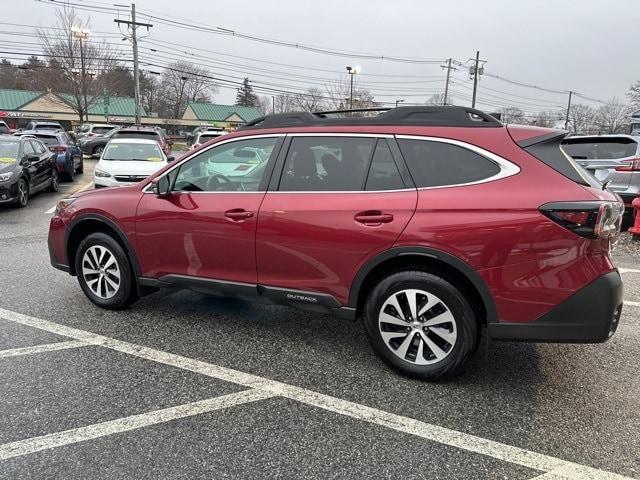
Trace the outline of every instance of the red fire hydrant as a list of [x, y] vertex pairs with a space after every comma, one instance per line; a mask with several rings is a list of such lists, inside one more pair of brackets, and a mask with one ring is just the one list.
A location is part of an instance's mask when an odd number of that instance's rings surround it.
[[640, 196], [637, 196], [632, 202], [632, 206], [634, 209], [634, 218], [635, 218], [633, 227], [629, 228], [630, 233], [635, 236], [640, 236]]

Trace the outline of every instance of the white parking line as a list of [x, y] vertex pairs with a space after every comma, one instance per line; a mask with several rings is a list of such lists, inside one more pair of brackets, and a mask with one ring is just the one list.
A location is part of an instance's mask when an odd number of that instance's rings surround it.
[[623, 274], [624, 273], [640, 273], [640, 269], [636, 269], [626, 268], [620, 267], [622, 268], [618, 268], [619, 273]]
[[[76, 189], [70, 192], [65, 192], [66, 196], [70, 196], [76, 193], [86, 190], [93, 185], [93, 181], [90, 182], [82, 185]], [[43, 213], [48, 214], [54, 213], [54, 212], [56, 208], [57, 204], [56, 204], [46, 211]]]
[[[0, 317], [14, 322], [72, 338], [149, 360], [205, 375], [210, 377], [267, 392], [272, 395], [282, 396], [313, 406], [388, 428], [420, 437], [445, 445], [476, 453], [543, 472], [575, 472], [573, 478], [588, 478], [592, 480], [630, 480], [628, 477], [585, 466], [543, 454], [409, 418], [266, 378], [170, 353], [111, 338], [0, 308]], [[52, 448], [58, 445], [44, 446], [39, 443], [40, 449]], [[73, 437], [66, 437], [70, 444]]]
[[26, 347], [3, 350], [0, 350], [0, 358], [27, 355], [45, 352], [50, 352], [60, 350], [82, 347], [88, 345], [87, 343], [76, 340], [59, 342]]
[[226, 408], [233, 406], [265, 399], [274, 396], [268, 392], [251, 389], [240, 392], [212, 398], [122, 418], [33, 438], [22, 440], [0, 445], [0, 461], [15, 457], [29, 454], [48, 449], [98, 438], [170, 421]]
[[625, 300], [623, 303], [625, 304], [623, 305], [628, 305], [637, 307], [640, 306], [640, 302], [634, 301], [629, 301]]

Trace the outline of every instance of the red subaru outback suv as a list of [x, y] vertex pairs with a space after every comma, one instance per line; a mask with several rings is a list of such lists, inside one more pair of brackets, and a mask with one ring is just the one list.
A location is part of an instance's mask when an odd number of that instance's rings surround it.
[[601, 342], [607, 340], [617, 328], [622, 306], [622, 281], [608, 254], [619, 232], [623, 204], [560, 149], [565, 132], [525, 126], [506, 126], [483, 112], [461, 107], [398, 107], [370, 117], [339, 117], [329, 114], [293, 113], [263, 117], [238, 131], [203, 145], [136, 186], [81, 193], [60, 202], [50, 226], [49, 245], [52, 265], [77, 276], [82, 290], [93, 303], [104, 308], [123, 309], [142, 295], [162, 287], [182, 287], [213, 294], [334, 313], [345, 318], [361, 318], [376, 352], [391, 366], [406, 374], [431, 379], [453, 375], [467, 362], [477, 346], [482, 326], [493, 339], [552, 342]]

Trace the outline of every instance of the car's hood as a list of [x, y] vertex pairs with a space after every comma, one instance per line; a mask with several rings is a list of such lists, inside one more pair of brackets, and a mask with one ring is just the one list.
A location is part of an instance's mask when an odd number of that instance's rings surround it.
[[12, 163], [4, 163], [2, 158], [0, 158], [0, 173], [5, 173], [9, 171], [13, 171], [14, 170], [16, 166], [16, 162], [12, 160]]
[[96, 166], [96, 167], [113, 175], [150, 175], [167, 165], [167, 161], [118, 161], [100, 160]]

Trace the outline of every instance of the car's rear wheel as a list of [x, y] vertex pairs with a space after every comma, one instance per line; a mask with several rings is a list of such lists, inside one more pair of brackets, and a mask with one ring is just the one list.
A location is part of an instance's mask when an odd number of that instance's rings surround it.
[[100, 156], [102, 153], [104, 149], [104, 146], [98, 146], [94, 148], [93, 153], [94, 156]]
[[431, 380], [449, 377], [459, 373], [476, 349], [478, 342], [478, 324], [472, 308], [461, 292], [443, 278], [422, 271], [406, 271], [393, 274], [383, 280], [371, 291], [364, 308], [364, 321], [373, 348], [387, 364], [406, 375]]
[[23, 208], [27, 206], [29, 198], [29, 191], [28, 186], [26, 180], [23, 178], [19, 180], [17, 188], [17, 194], [16, 203], [19, 208]]
[[78, 173], [82, 174], [83, 172], [84, 167], [83, 162], [83, 156], [81, 153], [79, 164], [76, 170], [76, 173]]
[[95, 304], [103, 308], [116, 310], [126, 308], [137, 299], [137, 292], [131, 267], [125, 252], [119, 243], [109, 235], [104, 233], [94, 233], [82, 240], [76, 253], [75, 268], [79, 283], [86, 296]]

